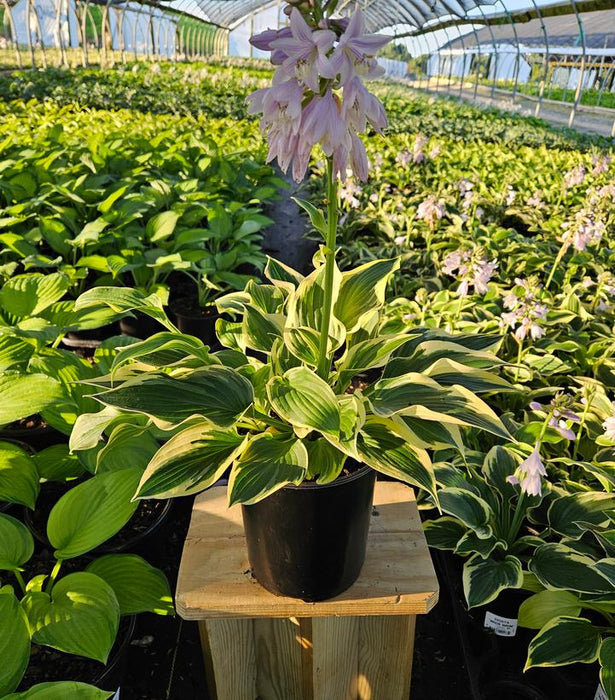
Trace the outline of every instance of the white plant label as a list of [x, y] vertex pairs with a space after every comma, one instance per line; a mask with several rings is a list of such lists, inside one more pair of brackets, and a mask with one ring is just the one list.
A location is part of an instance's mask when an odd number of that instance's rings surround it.
[[517, 619], [502, 617], [488, 611], [485, 613], [484, 627], [492, 630], [497, 636], [508, 637], [514, 637], [516, 634], [518, 623]]
[[115, 694], [111, 700], [120, 700], [120, 690], [119, 687]]
[[608, 700], [608, 698], [601, 684], [599, 684], [596, 691], [594, 698], [594, 700]]

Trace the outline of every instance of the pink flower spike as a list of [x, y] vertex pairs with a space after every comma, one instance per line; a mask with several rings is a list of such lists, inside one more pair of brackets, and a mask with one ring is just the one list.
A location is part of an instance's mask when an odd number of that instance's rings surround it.
[[290, 24], [291, 36], [277, 39], [270, 43], [272, 50], [284, 52], [287, 56], [282, 65], [289, 78], [295, 76], [315, 93], [319, 91], [320, 78], [333, 79], [335, 74], [326, 53], [333, 47], [336, 36], [332, 30], [312, 30], [298, 10], [293, 7]]

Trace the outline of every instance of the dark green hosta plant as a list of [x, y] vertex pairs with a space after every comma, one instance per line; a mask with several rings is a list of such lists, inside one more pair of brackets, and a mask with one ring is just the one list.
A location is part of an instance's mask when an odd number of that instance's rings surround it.
[[[27, 668], [33, 643], [106, 663], [117, 634], [120, 617], [147, 611], [165, 615], [173, 613], [172, 597], [165, 575], [138, 556], [131, 554], [112, 554], [93, 559], [78, 570], [74, 563], [68, 568], [66, 563], [92, 551], [122, 528], [134, 512], [136, 505], [130, 500], [141, 474], [140, 468], [131, 467], [101, 472], [67, 492], [52, 509], [47, 524], [47, 536], [54, 551], [49, 573], [34, 575], [28, 581], [24, 573], [34, 553], [34, 542], [30, 531], [18, 519], [0, 513], [0, 652], [2, 659], [0, 670], [0, 695], [4, 696], [17, 688]], [[104, 698], [107, 694], [89, 686], [75, 690], [57, 683], [48, 687], [49, 698], [85, 697]], [[27, 693], [15, 697], [29, 697]]]
[[[75, 449], [92, 448], [117, 413], [145, 415], [153, 428], [169, 438], [151, 460], [136, 490], [137, 498], [179, 496], [207, 489], [230, 467], [229, 503], [254, 503], [287, 484], [298, 484], [307, 479], [327, 484], [339, 476], [347, 460], [355, 460], [426, 490], [437, 503], [436, 479], [428, 447], [462, 447], [461, 430], [469, 425], [508, 439], [507, 429], [476, 392], [501, 390], [509, 386], [490, 370], [499, 363], [487, 350], [494, 339], [477, 336], [453, 336], [423, 328], [408, 334], [379, 336], [379, 318], [388, 279], [398, 266], [397, 260], [380, 260], [343, 273], [334, 267], [330, 329], [327, 340], [327, 355], [336, 358], [322, 371], [318, 369], [326, 270], [320, 252], [315, 259], [316, 270], [306, 277], [270, 258], [266, 270], [267, 284], [248, 283], [245, 290], [219, 299], [218, 309], [228, 317], [218, 322], [218, 336], [225, 349], [212, 353], [197, 339], [178, 333], [152, 297], [148, 299], [133, 290], [98, 288], [85, 293], [76, 303], [79, 310], [104, 301], [116, 310], [139, 309], [162, 321], [169, 330], [119, 351], [107, 376], [91, 382], [101, 388], [94, 396], [106, 409], [80, 417], [73, 431], [70, 445]], [[367, 384], [354, 381], [364, 374]]]
[[[520, 446], [510, 447], [496, 446], [485, 455], [470, 452], [463, 459], [457, 458], [450, 463], [437, 464], [435, 471], [436, 479], [440, 487], [438, 493], [440, 506], [445, 516], [425, 522], [424, 527], [429, 545], [439, 549], [452, 551], [466, 559], [463, 570], [463, 586], [467, 603], [470, 608], [486, 604], [494, 600], [505, 588], [524, 588], [524, 572], [534, 549], [545, 541], [537, 535], [545, 529], [540, 525], [539, 514], [533, 512], [548, 495], [529, 495], [512, 482], [514, 475], [525, 468], [518, 453]], [[528, 518], [538, 519], [537, 523], [528, 522]]]
[[529, 563], [529, 568], [535, 578], [534, 595], [522, 603], [519, 610], [519, 625], [539, 631], [529, 645], [526, 668], [558, 666], [580, 662], [589, 663], [600, 661], [602, 686], [609, 700], [615, 699], [615, 495], [591, 490], [562, 496], [552, 503], [548, 511], [548, 523], [552, 534], [560, 537], [559, 541], [545, 543], [537, 548]]

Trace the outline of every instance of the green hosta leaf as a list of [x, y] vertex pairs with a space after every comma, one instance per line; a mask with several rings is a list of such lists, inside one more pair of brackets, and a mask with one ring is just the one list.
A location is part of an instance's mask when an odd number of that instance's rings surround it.
[[48, 275], [34, 273], [15, 276], [7, 281], [0, 291], [0, 307], [6, 312], [20, 318], [35, 316], [62, 297], [68, 289], [70, 284], [68, 277], [62, 273], [52, 273]]
[[454, 551], [459, 541], [466, 533], [468, 529], [457, 519], [449, 516], [445, 516], [437, 519], [425, 521], [423, 526], [427, 542], [429, 546], [437, 549]]
[[489, 451], [484, 460], [482, 470], [487, 483], [491, 486], [498, 492], [505, 502], [516, 496], [516, 492], [515, 487], [506, 481], [507, 477], [513, 475], [518, 465], [518, 463], [514, 456], [505, 448], [501, 446], [495, 446]]
[[165, 211], [154, 216], [148, 221], [145, 232], [148, 239], [153, 243], [166, 239], [174, 233], [180, 215], [173, 211]]
[[84, 683], [72, 681], [60, 681], [58, 682], [49, 682], [35, 685], [26, 691], [15, 693], [7, 696], [2, 700], [108, 700], [114, 693], [111, 691], [107, 691], [99, 689], [94, 686]]
[[117, 599], [111, 586], [94, 574], [86, 572], [70, 573], [54, 585], [51, 596], [42, 592], [28, 592], [22, 601], [22, 605], [27, 615], [34, 642], [54, 648], [64, 652], [83, 656], [106, 663], [108, 655], [115, 640], [119, 623], [120, 611]]
[[233, 431], [212, 430], [211, 425], [202, 423], [183, 430], [175, 435], [162, 446], [151, 460], [142, 477], [137, 494], [138, 498], [167, 498], [196, 493], [209, 487], [218, 480], [240, 452], [244, 444], [244, 437]]
[[372, 419], [367, 420], [361, 429], [357, 440], [358, 451], [364, 462], [374, 469], [388, 475], [426, 490], [438, 505], [438, 498], [433, 467], [426, 451], [408, 444], [396, 431], [394, 425], [391, 421]]
[[35, 346], [31, 343], [15, 337], [4, 336], [0, 336], [0, 373], [11, 368], [20, 369], [24, 369], [35, 350]]
[[265, 433], [251, 439], [241, 456], [232, 469], [229, 485], [229, 505], [240, 503], [247, 505], [255, 503], [288, 484], [299, 484], [305, 477], [308, 466], [308, 453], [302, 441], [288, 436]]
[[601, 668], [600, 675], [601, 684], [607, 695], [610, 699], [615, 697], [615, 637], [609, 637], [602, 640], [599, 655], [599, 659]]
[[612, 583], [596, 568], [594, 560], [589, 557], [579, 554], [572, 549], [562, 544], [550, 543], [537, 548], [530, 562], [529, 567], [543, 585], [548, 588], [566, 589], [586, 593], [607, 593], [612, 592]]
[[0, 441], [0, 500], [27, 506], [33, 510], [39, 491], [39, 475], [33, 459], [23, 450], [13, 443]]
[[574, 662], [592, 663], [598, 658], [601, 641], [600, 630], [592, 625], [590, 621], [584, 618], [568, 616], [562, 616], [553, 619], [545, 625], [530, 643], [525, 670], [534, 667], [549, 667], [566, 665]]
[[129, 468], [125, 470], [102, 473], [97, 475], [70, 490], [56, 503], [49, 516], [47, 527], [47, 535], [50, 542], [56, 550], [55, 555], [57, 559], [67, 559], [79, 556], [97, 547], [119, 531], [128, 521], [136, 510], [138, 503], [131, 500], [137, 488], [142, 472], [140, 468]]
[[283, 333], [285, 318], [282, 314], [276, 314], [266, 313], [259, 309], [251, 305], [246, 305], [243, 318], [242, 327], [243, 339], [246, 347], [259, 351], [269, 353], [275, 340], [282, 337]]
[[519, 609], [518, 621], [521, 626], [533, 629], [540, 629], [554, 618], [562, 616], [577, 617], [581, 611], [581, 605], [578, 597], [573, 593], [562, 590], [546, 590], [533, 595], [522, 603]]
[[315, 440], [311, 440], [304, 443], [308, 451], [308, 478], [316, 478], [317, 484], [325, 484], [330, 483], [336, 479], [340, 474], [348, 456], [342, 452], [324, 438], [318, 438]]
[[19, 570], [21, 566], [29, 560], [34, 551], [34, 542], [31, 534], [27, 527], [18, 520], [8, 515], [0, 513], [0, 570], [7, 570], [12, 571]]
[[344, 325], [348, 333], [352, 333], [361, 328], [363, 320], [375, 310], [379, 309], [384, 303], [386, 285], [392, 273], [399, 269], [400, 263], [398, 258], [389, 260], [378, 260], [370, 262], [343, 273], [339, 289], [339, 295], [334, 307], [334, 314]]
[[440, 489], [439, 494], [440, 505], [443, 511], [457, 518], [483, 539], [491, 538], [492, 530], [489, 524], [494, 516], [488, 503], [473, 493], [464, 489], [453, 487]]
[[78, 477], [84, 473], [84, 468], [77, 456], [69, 453], [69, 446], [65, 444], [58, 444], [47, 448], [35, 454], [33, 458], [37, 470], [40, 477], [48, 481], [63, 481]]
[[403, 435], [407, 434], [409, 439], [415, 444], [425, 449], [436, 449], [441, 448], [445, 449], [451, 446], [456, 447], [462, 447], [463, 443], [458, 426], [429, 420], [424, 420], [403, 415], [399, 417], [400, 422], [403, 427]]
[[106, 582], [113, 590], [118, 601], [121, 615], [137, 614], [144, 612], [151, 612], [161, 615], [174, 615], [174, 609], [172, 596], [167, 578], [161, 570], [153, 567], [141, 557], [131, 554], [111, 554], [99, 558], [87, 566], [86, 571], [97, 576]]
[[282, 377], [275, 377], [268, 383], [267, 388], [268, 397], [275, 412], [281, 417], [296, 427], [309, 430], [316, 430], [324, 434], [338, 436], [340, 431], [341, 423], [340, 413], [336, 397], [329, 385], [314, 372], [304, 367], [299, 367], [288, 370]]
[[30, 654], [30, 635], [27, 618], [15, 595], [7, 590], [0, 590], [0, 657], [3, 661], [0, 665], [0, 694], [3, 698], [6, 693], [11, 693], [18, 685], [28, 665]]
[[147, 295], [137, 289], [116, 287], [101, 287], [90, 288], [75, 301], [75, 310], [79, 311], [89, 307], [105, 304], [117, 313], [121, 313], [138, 310], [148, 315], [158, 321], [169, 330], [173, 332], [178, 332], [176, 327], [172, 324], [164, 312], [163, 303], [160, 297], [156, 294]]
[[127, 381], [117, 388], [96, 396], [102, 403], [143, 414], [165, 421], [178, 423], [194, 415], [200, 415], [222, 427], [231, 426], [253, 402], [253, 390], [249, 381], [234, 370], [220, 366], [209, 366], [178, 379], [162, 374], [139, 377]]
[[554, 530], [563, 535], [576, 538], [580, 537], [587, 528], [576, 523], [590, 523], [597, 526], [609, 525], [611, 517], [615, 516], [615, 494], [595, 492], [583, 492], [561, 497], [553, 501], [548, 512], [549, 523]]
[[496, 599], [500, 592], [507, 588], [518, 588], [522, 585], [523, 579], [521, 562], [514, 556], [507, 555], [503, 560], [485, 559], [477, 556], [466, 562], [463, 571], [463, 584], [466, 600], [470, 608], [486, 604]]
[[59, 382], [54, 379], [43, 374], [27, 374], [5, 373], [0, 376], [0, 425], [7, 424], [40, 412], [53, 405], [62, 398], [62, 388]]
[[322, 234], [326, 239], [328, 231], [327, 223], [324, 216], [323, 212], [308, 201], [295, 197], [290, 198], [307, 213], [314, 228]]

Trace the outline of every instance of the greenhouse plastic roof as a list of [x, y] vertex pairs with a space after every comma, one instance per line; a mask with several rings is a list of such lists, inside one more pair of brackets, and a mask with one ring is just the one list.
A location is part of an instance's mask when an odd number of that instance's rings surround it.
[[[500, 0], [484, 0], [478, 3], [473, 0], [362, 0], [358, 3], [355, 0], [341, 0], [340, 7], [342, 11], [354, 9], [359, 3], [365, 14], [368, 30], [373, 32], [398, 24], [408, 25], [418, 29], [444, 18], [462, 19], [467, 18], [469, 12], [481, 6], [501, 4]], [[270, 0], [177, 0], [169, 4], [171, 8], [179, 9], [192, 14], [199, 15], [220, 26], [230, 28], [245, 20], [250, 14], [279, 4]], [[200, 12], [189, 9], [191, 5]]]

